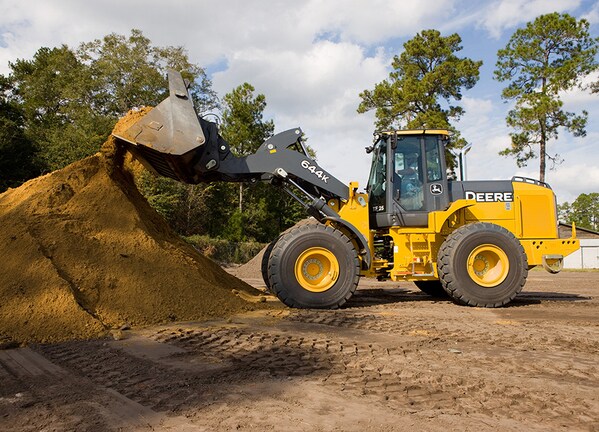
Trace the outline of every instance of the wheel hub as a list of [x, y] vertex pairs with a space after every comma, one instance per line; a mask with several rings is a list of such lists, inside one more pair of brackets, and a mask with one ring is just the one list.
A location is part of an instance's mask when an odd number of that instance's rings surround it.
[[508, 275], [509, 269], [509, 260], [506, 253], [498, 246], [490, 244], [483, 244], [475, 248], [470, 254], [467, 261], [467, 267], [468, 273], [474, 282], [484, 287], [494, 287], [502, 283]]
[[339, 275], [339, 264], [337, 259], [333, 253], [326, 248], [318, 247], [312, 247], [301, 253], [297, 259], [294, 267], [296, 279], [300, 285], [305, 289], [312, 292], [323, 292], [331, 288], [337, 280]]

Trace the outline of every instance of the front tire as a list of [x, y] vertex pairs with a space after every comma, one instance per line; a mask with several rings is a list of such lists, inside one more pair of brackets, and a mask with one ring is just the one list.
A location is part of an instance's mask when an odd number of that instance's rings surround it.
[[293, 229], [281, 236], [272, 249], [268, 262], [268, 278], [272, 292], [286, 305], [297, 308], [335, 309], [341, 306], [351, 297], [356, 290], [359, 278], [359, 261], [357, 253], [351, 241], [343, 233], [331, 227], [320, 224], [308, 224]]
[[512, 233], [500, 226], [489, 223], [475, 223], [461, 227], [449, 235], [439, 250], [438, 259], [438, 267], [439, 277], [446, 292], [458, 303], [472, 306], [485, 307], [499, 307], [511, 302], [522, 289], [526, 281], [528, 270], [526, 255], [522, 246]]

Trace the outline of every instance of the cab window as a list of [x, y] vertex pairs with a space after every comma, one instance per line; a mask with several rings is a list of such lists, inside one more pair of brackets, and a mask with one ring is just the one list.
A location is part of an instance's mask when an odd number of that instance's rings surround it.
[[422, 170], [422, 157], [419, 137], [401, 137], [398, 141], [395, 149], [394, 160], [394, 195], [404, 209], [413, 211], [422, 209], [424, 205], [423, 183]]
[[427, 169], [427, 178], [429, 182], [438, 181], [442, 179], [442, 174], [440, 157], [439, 146], [439, 139], [435, 136], [427, 136], [425, 142], [426, 163]]
[[386, 174], [386, 164], [387, 158], [386, 154], [387, 148], [387, 141], [381, 140], [374, 145], [372, 166], [367, 188], [369, 195], [369, 202], [373, 211], [378, 212], [385, 210]]

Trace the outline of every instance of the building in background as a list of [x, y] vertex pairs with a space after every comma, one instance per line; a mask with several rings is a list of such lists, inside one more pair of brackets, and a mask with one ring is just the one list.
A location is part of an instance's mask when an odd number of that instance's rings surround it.
[[[580, 249], [568, 256], [564, 260], [564, 268], [577, 269], [599, 269], [599, 233], [585, 228], [576, 227], [576, 236], [580, 241]], [[571, 225], [559, 222], [559, 238], [567, 238], [571, 236], [572, 229]]]

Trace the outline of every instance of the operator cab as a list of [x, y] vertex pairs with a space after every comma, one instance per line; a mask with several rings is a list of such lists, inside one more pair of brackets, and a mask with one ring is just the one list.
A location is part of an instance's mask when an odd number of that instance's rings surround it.
[[381, 133], [372, 149], [373, 159], [370, 176], [367, 187], [369, 199], [370, 224], [373, 229], [395, 226], [428, 226], [428, 212], [447, 208], [449, 200], [444, 148], [449, 139], [447, 130], [407, 130]]

